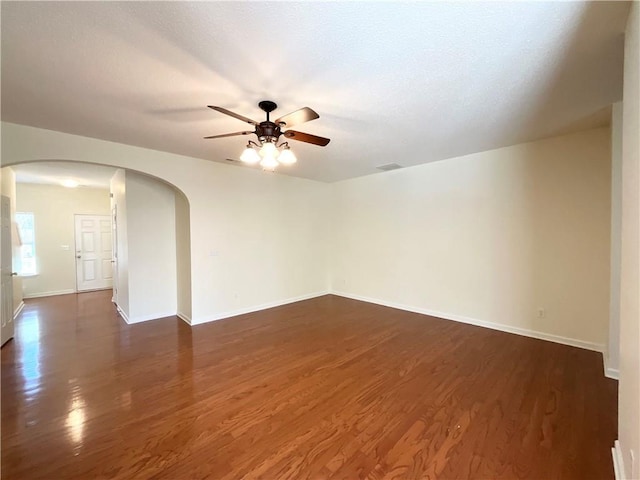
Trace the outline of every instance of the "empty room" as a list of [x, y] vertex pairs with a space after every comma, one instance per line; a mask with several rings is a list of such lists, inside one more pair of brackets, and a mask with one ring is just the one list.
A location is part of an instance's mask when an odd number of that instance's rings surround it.
[[1, 434], [2, 479], [595, 479], [640, 480], [640, 5], [638, 1], [524, 1], [84, 2], [1, 1]]

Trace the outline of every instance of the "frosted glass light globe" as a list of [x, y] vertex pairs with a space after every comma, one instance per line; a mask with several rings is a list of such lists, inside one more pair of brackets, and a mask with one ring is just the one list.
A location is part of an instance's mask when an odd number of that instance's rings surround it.
[[278, 151], [274, 143], [270, 142], [265, 142], [260, 150], [260, 155], [263, 157], [271, 156], [275, 159], [278, 155]]
[[278, 158], [278, 161], [283, 164], [289, 165], [293, 164], [297, 162], [297, 159], [295, 155], [291, 150], [287, 148], [281, 152]]
[[260, 163], [264, 170], [273, 171], [278, 165], [279, 164], [275, 157], [271, 155], [266, 155], [262, 160]]
[[241, 156], [240, 155], [240, 160], [246, 163], [250, 164], [254, 164], [260, 161], [260, 157], [257, 151], [251, 147], [247, 147], [243, 152]]

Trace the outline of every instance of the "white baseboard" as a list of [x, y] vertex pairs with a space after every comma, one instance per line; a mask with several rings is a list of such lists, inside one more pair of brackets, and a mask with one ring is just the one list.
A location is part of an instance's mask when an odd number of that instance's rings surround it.
[[192, 324], [191, 318], [187, 315], [181, 312], [178, 312], [176, 315], [186, 323], [189, 325], [193, 325]]
[[267, 309], [285, 305], [322, 296], [329, 294], [329, 291], [323, 291], [291, 298], [279, 301], [271, 302], [251, 307], [226, 312], [210, 317], [195, 319], [191, 319], [190, 325], [193, 326], [237, 316], [255, 312]]
[[16, 320], [16, 319], [25, 306], [24, 301], [23, 302], [22, 300], [16, 309], [13, 315], [13, 319]]
[[163, 318], [167, 317], [176, 316], [176, 312], [175, 311], [171, 312], [165, 312], [146, 315], [126, 318], [127, 324], [133, 324], [140, 323]]
[[53, 291], [45, 292], [31, 293], [33, 294], [24, 295], [23, 298], [27, 299], [54, 296], [60, 295], [73, 294], [77, 292], [73, 289], [66, 289], [68, 290]]
[[115, 304], [117, 312], [123, 319], [127, 324], [134, 324], [154, 320], [163, 318], [167, 317], [176, 316], [176, 312], [164, 312], [153, 314], [141, 316], [134, 317], [130, 317], [116, 304]]
[[116, 304], [116, 309], [118, 313], [123, 319], [128, 325], [130, 323], [128, 317], [124, 311]]
[[605, 377], [617, 380], [619, 380], [619, 370], [610, 366], [608, 360], [608, 355], [607, 353], [603, 351], [602, 353], [603, 357], [603, 361], [604, 373]]
[[463, 316], [441, 312], [384, 301], [347, 293], [338, 291], [332, 291], [331, 294], [339, 296], [407, 311], [459, 322], [505, 332], [548, 341], [599, 352], [603, 352], [605, 348], [604, 344], [595, 343], [556, 335], [524, 328], [495, 323]]
[[605, 368], [605, 376], [608, 378], [616, 380], [619, 380], [619, 370], [617, 369], [609, 368]]
[[625, 480], [625, 474], [623, 457], [619, 441], [615, 439], [614, 446], [612, 449], [612, 453], [615, 479], [618, 480]]
[[77, 290], [73, 293], [87, 293], [99, 291], [109, 290], [113, 290], [113, 287], [111, 286], [107, 287], [106, 287], [91, 289], [81, 290]]

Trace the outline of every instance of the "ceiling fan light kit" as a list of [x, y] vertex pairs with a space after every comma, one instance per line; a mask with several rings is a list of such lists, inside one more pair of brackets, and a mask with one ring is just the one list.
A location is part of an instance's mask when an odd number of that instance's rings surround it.
[[261, 160], [260, 156], [256, 150], [251, 147], [251, 144], [248, 144], [246, 148], [240, 157], [240, 160], [248, 164], [253, 164], [257, 163]]
[[305, 107], [278, 118], [274, 121], [270, 121], [270, 113], [278, 107], [274, 102], [266, 100], [261, 102], [257, 105], [266, 113], [266, 121], [258, 122], [220, 107], [208, 105], [210, 108], [255, 126], [255, 131], [246, 131], [203, 137], [207, 139], [211, 139], [235, 136], [256, 134], [258, 142], [250, 140], [240, 157], [241, 161], [248, 164], [260, 164], [264, 170], [272, 171], [280, 165], [291, 165], [297, 162], [297, 158], [286, 141], [278, 143], [281, 136], [291, 139], [320, 146], [325, 146], [329, 143], [330, 139], [292, 130], [281, 130], [291, 126], [317, 119], [319, 115], [309, 107]]
[[279, 163], [286, 165], [290, 165], [296, 163], [297, 159], [295, 155], [291, 150], [289, 146], [288, 145], [284, 147], [284, 148], [280, 153], [278, 159]]

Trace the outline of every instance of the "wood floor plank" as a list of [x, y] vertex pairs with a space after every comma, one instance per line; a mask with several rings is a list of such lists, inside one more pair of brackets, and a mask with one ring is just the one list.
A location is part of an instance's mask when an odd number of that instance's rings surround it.
[[194, 327], [174, 317], [127, 326], [113, 309], [108, 291], [29, 300], [16, 323], [16, 338], [2, 348], [2, 474], [4, 479], [67, 478], [240, 479], [426, 479], [613, 478], [610, 448], [616, 436], [617, 382], [602, 377], [602, 356], [598, 353], [336, 297], [327, 296]]

